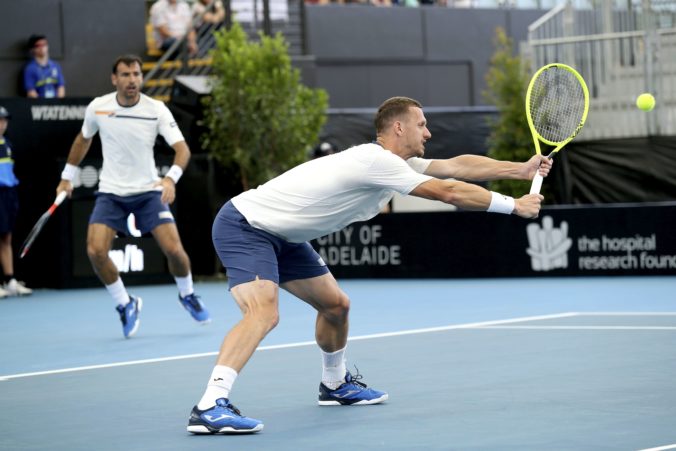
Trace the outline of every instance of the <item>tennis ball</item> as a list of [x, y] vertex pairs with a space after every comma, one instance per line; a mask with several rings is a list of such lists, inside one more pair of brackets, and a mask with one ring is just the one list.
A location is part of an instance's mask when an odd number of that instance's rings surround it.
[[655, 106], [655, 99], [653, 95], [649, 93], [643, 93], [638, 96], [636, 100], [636, 104], [638, 108], [644, 111], [652, 111]]

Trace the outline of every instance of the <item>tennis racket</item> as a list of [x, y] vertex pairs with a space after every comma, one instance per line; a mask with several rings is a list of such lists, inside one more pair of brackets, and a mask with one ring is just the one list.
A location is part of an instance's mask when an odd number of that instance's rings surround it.
[[[587, 116], [589, 105], [589, 94], [585, 81], [577, 71], [571, 67], [560, 63], [554, 63], [543, 66], [535, 73], [530, 82], [527, 90], [525, 103], [527, 119], [532, 135], [537, 155], [541, 154], [540, 142], [556, 147], [547, 155], [551, 158], [577, 135], [584, 125]], [[539, 194], [542, 185], [543, 179], [538, 170], [534, 176], [530, 190], [530, 194]]]
[[57, 196], [52, 204], [49, 208], [38, 220], [26, 238], [20, 250], [20, 258], [23, 258], [27, 254], [35, 240], [56, 209], [63, 201], [67, 195], [67, 191], [61, 191]]

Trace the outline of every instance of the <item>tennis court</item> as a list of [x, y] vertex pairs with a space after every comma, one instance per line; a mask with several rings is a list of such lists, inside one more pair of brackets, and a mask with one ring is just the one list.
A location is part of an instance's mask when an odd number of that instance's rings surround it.
[[0, 361], [0, 449], [15, 450], [185, 450], [214, 449], [259, 450], [417, 450], [615, 450], [676, 449], [676, 352], [676, 277], [432, 280], [345, 280], [341, 284], [352, 300], [348, 365], [356, 364], [366, 383], [389, 392], [390, 398], [384, 405], [352, 407], [320, 407], [315, 404], [321, 368], [319, 352], [313, 344], [314, 311], [288, 294], [281, 294], [281, 323], [266, 339], [235, 385], [231, 400], [245, 414], [265, 421], [263, 432], [247, 436], [193, 436], [185, 431], [190, 408], [201, 397], [224, 332], [240, 318], [223, 282], [203, 282], [195, 285], [215, 319], [209, 326], [197, 326], [178, 305], [174, 286], [143, 286], [130, 289], [144, 299], [140, 330], [134, 338], [125, 341], [111, 302], [103, 289], [39, 290], [31, 297], [0, 300], [0, 339], [3, 343]]

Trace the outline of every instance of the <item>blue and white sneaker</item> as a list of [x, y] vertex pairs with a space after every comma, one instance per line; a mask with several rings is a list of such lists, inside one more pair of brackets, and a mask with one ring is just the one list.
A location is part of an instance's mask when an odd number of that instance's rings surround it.
[[201, 302], [200, 297], [193, 293], [184, 297], [179, 296], [179, 301], [183, 307], [187, 310], [196, 321], [200, 323], [205, 324], [209, 323], [211, 320], [210, 316], [203, 303]]
[[123, 333], [125, 338], [129, 338], [135, 334], [139, 326], [140, 322], [139, 316], [142, 306], [142, 300], [140, 297], [136, 297], [129, 295], [130, 301], [125, 306], [119, 305], [115, 308], [119, 313], [123, 328]]
[[354, 377], [348, 370], [345, 377], [345, 382], [335, 390], [331, 390], [322, 383], [320, 383], [318, 404], [321, 406], [344, 405], [364, 405], [377, 404], [388, 400], [388, 393], [370, 388], [365, 384], [359, 381], [363, 376], [357, 373]]
[[193, 408], [190, 416], [187, 431], [196, 434], [215, 434], [219, 433], [228, 434], [235, 434], [252, 433], [257, 432], [263, 429], [264, 425], [261, 421], [243, 416], [240, 411], [225, 398], [218, 398], [214, 407], [204, 410], [199, 410], [197, 406]]

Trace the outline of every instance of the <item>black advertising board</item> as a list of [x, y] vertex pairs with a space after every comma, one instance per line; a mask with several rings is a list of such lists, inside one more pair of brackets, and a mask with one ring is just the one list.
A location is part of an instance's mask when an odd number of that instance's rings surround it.
[[510, 216], [480, 212], [447, 212], [382, 214], [367, 222], [353, 224], [340, 231], [313, 241], [313, 245], [338, 278], [440, 278], [640, 275], [676, 275], [676, 203], [653, 204], [553, 207], [543, 209], [539, 218], [531, 220]]

